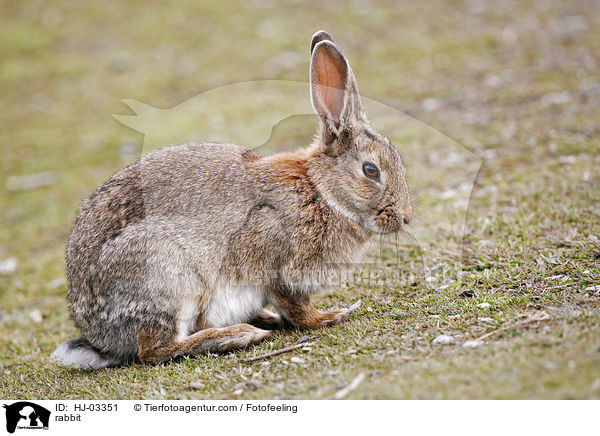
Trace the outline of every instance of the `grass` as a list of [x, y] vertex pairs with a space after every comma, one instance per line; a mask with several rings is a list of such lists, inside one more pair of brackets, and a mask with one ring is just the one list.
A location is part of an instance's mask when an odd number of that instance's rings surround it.
[[[584, 1], [471, 4], [378, 2], [367, 8], [357, 3], [344, 9], [322, 2], [309, 7], [295, 1], [266, 7], [260, 3], [183, 3], [163, 7], [144, 2], [105, 2], [100, 6], [58, 1], [41, 7], [35, 2], [1, 2], [0, 9], [8, 24], [0, 29], [0, 115], [3, 119], [0, 194], [0, 260], [15, 256], [20, 264], [13, 274], [0, 276], [0, 397], [16, 399], [120, 399], [327, 398], [363, 372], [367, 377], [347, 399], [425, 398], [472, 399], [593, 398], [600, 397], [600, 292], [587, 289], [600, 283], [600, 72], [599, 6]], [[347, 306], [361, 298], [363, 305], [346, 324], [311, 333], [316, 344], [311, 351], [297, 351], [267, 360], [244, 364], [239, 360], [290, 345], [307, 332], [287, 331], [256, 347], [221, 356], [206, 355], [158, 366], [135, 366], [84, 373], [55, 366], [48, 357], [58, 342], [77, 335], [65, 307], [64, 247], [80, 201], [152, 141], [112, 119], [112, 114], [132, 115], [119, 101], [130, 97], [162, 109], [176, 107], [191, 97], [220, 86], [253, 79], [306, 80], [308, 39], [319, 27], [331, 31], [353, 65], [362, 94], [414, 117], [373, 105], [370, 118], [402, 150], [415, 203], [414, 241], [409, 238], [375, 240], [370, 255], [382, 272], [397, 279], [358, 281], [315, 299], [321, 308]], [[314, 117], [295, 117], [278, 124], [264, 149], [269, 152], [306, 143], [312, 134]], [[56, 183], [28, 191], [6, 190], [7, 178], [55, 170]], [[513, 324], [524, 316], [545, 313], [550, 319], [496, 332], [475, 348], [462, 347], [464, 342]], [[237, 119], [252, 120], [246, 100], [231, 109]], [[167, 130], [175, 135], [190, 124], [174, 117]], [[454, 337], [452, 345], [433, 344], [440, 333]], [[189, 384], [200, 379], [205, 386], [195, 390]], [[261, 136], [248, 120], [249, 135]]]

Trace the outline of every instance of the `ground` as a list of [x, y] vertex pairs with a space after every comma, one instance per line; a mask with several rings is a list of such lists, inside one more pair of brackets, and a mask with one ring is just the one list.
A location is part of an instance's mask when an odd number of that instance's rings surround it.
[[[572, 1], [440, 2], [353, 2], [339, 6], [331, 2], [180, 2], [168, 4], [143, 2], [2, 2], [0, 8], [4, 23], [0, 31], [0, 115], [1, 119], [0, 260], [17, 259], [16, 269], [5, 266], [0, 283], [0, 399], [202, 399], [329, 398], [362, 374], [366, 375], [346, 399], [583, 399], [600, 397], [600, 251], [600, 8], [597, 1]], [[80, 202], [114, 172], [142, 151], [145, 137], [112, 119], [112, 114], [131, 114], [119, 100], [133, 98], [161, 108], [170, 108], [206, 90], [233, 83], [259, 79], [307, 80], [309, 36], [321, 27], [333, 33], [352, 64], [362, 93], [420, 121], [410, 133], [387, 131], [403, 154], [415, 204], [414, 232], [396, 240], [375, 241], [369, 256], [402, 275], [396, 282], [358, 281], [316, 298], [317, 307], [346, 307], [360, 299], [362, 304], [348, 323], [314, 332], [283, 331], [259, 346], [224, 355], [204, 355], [159, 366], [131, 366], [88, 373], [61, 368], [48, 359], [57, 343], [78, 335], [65, 308], [64, 248]], [[292, 345], [305, 334], [314, 336], [312, 350], [300, 350], [252, 363], [240, 360]], [[461, 154], [444, 153], [443, 141], [427, 141], [437, 134], [479, 163], [465, 169], [460, 186]], [[42, 186], [27, 190], [22, 176], [47, 172]], [[312, 133], [289, 128], [300, 144]], [[481, 337], [474, 348], [463, 345]], [[446, 334], [449, 344], [434, 339]], [[278, 149], [275, 132], [271, 146]]]

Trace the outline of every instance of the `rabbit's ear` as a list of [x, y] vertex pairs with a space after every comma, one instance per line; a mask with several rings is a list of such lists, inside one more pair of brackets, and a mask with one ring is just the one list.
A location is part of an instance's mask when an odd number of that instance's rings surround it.
[[323, 30], [318, 30], [312, 37], [310, 47], [310, 54], [312, 55], [314, 49], [316, 44], [324, 40], [326, 40], [330, 41], [335, 44], [335, 42], [332, 36], [327, 32]]
[[[335, 43], [328, 39], [323, 39], [315, 44], [311, 59], [310, 73], [311, 93], [312, 104], [316, 113], [320, 116], [326, 130], [323, 134], [324, 141], [327, 145], [345, 129], [353, 118], [360, 117], [361, 109], [360, 99], [355, 79], [348, 62]], [[318, 32], [312, 39], [328, 36], [325, 32]]]

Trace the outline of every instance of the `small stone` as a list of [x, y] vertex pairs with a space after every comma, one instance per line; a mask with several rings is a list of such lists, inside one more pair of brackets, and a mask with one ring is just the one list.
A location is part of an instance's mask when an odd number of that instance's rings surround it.
[[132, 138], [125, 138], [121, 144], [120, 150], [121, 158], [125, 160], [129, 160], [138, 155], [139, 153], [139, 147], [136, 140]]
[[544, 280], [549, 281], [559, 280], [566, 276], [562, 274], [560, 274], [558, 275], [550, 276], [545, 278]]
[[52, 290], [56, 289], [60, 287], [64, 284], [66, 283], [66, 281], [64, 277], [60, 277], [51, 281], [47, 284], [47, 288], [50, 290]]
[[308, 346], [306, 347], [302, 347], [301, 350], [304, 351], [308, 352], [312, 351], [312, 347]]
[[486, 302], [482, 303], [477, 304], [477, 307], [485, 309], [487, 309], [491, 307], [491, 304]]
[[504, 28], [502, 32], [502, 38], [503, 42], [509, 45], [511, 45], [516, 43], [518, 38], [518, 34], [516, 32], [509, 28]]
[[246, 385], [245, 384], [244, 382], [240, 382], [238, 383], [233, 386], [233, 390], [239, 390], [244, 389], [242, 388]]
[[431, 268], [432, 272], [435, 272], [441, 270], [445, 267], [445, 264], [442, 262], [438, 263], [437, 263]]
[[270, 366], [271, 364], [271, 362], [263, 362], [262, 361], [261, 366], [266, 367]]
[[279, 34], [277, 28], [273, 22], [265, 19], [258, 23], [257, 28], [257, 33], [260, 38], [271, 40]]
[[237, 396], [241, 395], [243, 392], [243, 390], [241, 389], [239, 389], [234, 391], [233, 390], [232, 395]]
[[15, 272], [18, 267], [18, 261], [16, 258], [12, 257], [4, 260], [0, 261], [0, 275], [9, 275]]
[[459, 293], [458, 296], [462, 298], [471, 298], [475, 296], [475, 292], [472, 290], [470, 288]]
[[483, 342], [478, 340], [469, 340], [465, 342], [464, 342], [462, 346], [466, 348], [475, 348], [483, 345]]
[[29, 103], [29, 107], [34, 111], [38, 112], [42, 112], [47, 111], [50, 105], [54, 102], [46, 96], [42, 94], [35, 94], [30, 98]]
[[273, 60], [274, 66], [285, 69], [292, 69], [301, 62], [301, 58], [299, 54], [294, 51], [284, 51]]
[[453, 337], [448, 335], [443, 334], [438, 336], [432, 341], [433, 344], [437, 344], [444, 345], [450, 344], [454, 341]]
[[133, 61], [133, 57], [130, 52], [122, 51], [118, 51], [112, 53], [110, 57], [110, 67], [115, 71], [119, 72], [123, 72], [127, 70], [131, 65]]
[[41, 323], [43, 319], [42, 313], [37, 309], [36, 309], [28, 313], [30, 317], [35, 323]]
[[562, 164], [572, 164], [576, 162], [577, 158], [576, 156], [568, 155], [564, 156], [559, 156], [559, 162]]
[[495, 88], [499, 87], [502, 83], [502, 81], [500, 77], [496, 75], [492, 74], [488, 74], [485, 78], [485, 84], [490, 87]]
[[6, 183], [6, 188], [10, 191], [17, 191], [30, 190], [50, 185], [55, 183], [57, 179], [57, 173], [54, 171], [48, 171], [22, 176], [9, 176]]
[[583, 181], [585, 182], [589, 181], [591, 176], [591, 172], [589, 171], [585, 171], [583, 174]]
[[478, 321], [483, 322], [494, 322], [494, 319], [489, 317], [478, 317]]
[[306, 361], [304, 359], [294, 356], [290, 359], [292, 363], [300, 364], [304, 364]]
[[563, 91], [559, 92], [551, 93], [547, 94], [542, 97], [541, 102], [544, 106], [554, 105], [558, 105], [568, 103], [573, 100], [569, 91]]
[[261, 385], [261, 384], [259, 381], [255, 380], [249, 380], [246, 384], [246, 385], [248, 388], [248, 389], [253, 391], [258, 389]]
[[422, 106], [425, 111], [430, 112], [434, 111], [435, 110], [439, 107], [441, 103], [439, 99], [433, 98], [427, 98], [422, 102]]
[[309, 341], [313, 337], [306, 335], [302, 335], [297, 341], [297, 343], [301, 343]]
[[[481, 150], [476, 154], [483, 159], [488, 160], [495, 159], [497, 156], [497, 151], [494, 149], [485, 149]], [[507, 129], [503, 130], [502, 135], [506, 139], [510, 139], [511, 136], [512, 138], [512, 129]]]
[[358, 351], [355, 349], [350, 349], [345, 353], [348, 354], [356, 354]]
[[190, 383], [190, 388], [195, 389], [203, 389], [205, 386], [205, 384], [199, 381], [194, 381]]

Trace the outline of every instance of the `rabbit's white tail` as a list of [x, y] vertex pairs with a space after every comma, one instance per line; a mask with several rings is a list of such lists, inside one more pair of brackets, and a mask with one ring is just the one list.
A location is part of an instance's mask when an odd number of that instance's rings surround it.
[[71, 339], [59, 344], [50, 357], [62, 365], [77, 369], [88, 370], [96, 370], [104, 367], [113, 366], [121, 363], [119, 359], [112, 357], [100, 352], [94, 347], [84, 338], [80, 337]]

